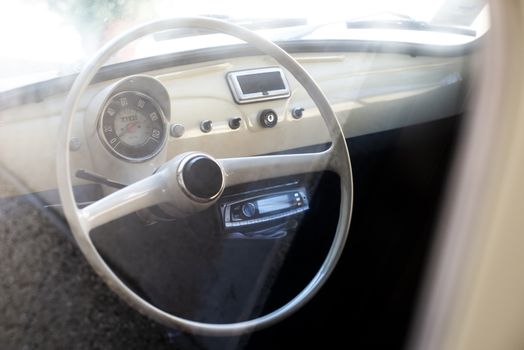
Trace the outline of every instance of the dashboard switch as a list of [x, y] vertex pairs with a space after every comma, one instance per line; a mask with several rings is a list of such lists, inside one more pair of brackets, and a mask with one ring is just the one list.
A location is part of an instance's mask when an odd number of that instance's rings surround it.
[[212, 129], [212, 121], [210, 120], [205, 120], [201, 122], [200, 127], [201, 131], [205, 133], [209, 133]]
[[230, 118], [228, 122], [229, 127], [234, 130], [238, 129], [240, 127], [242, 119], [239, 117], [233, 117], [235, 118]]
[[171, 136], [177, 138], [181, 137], [184, 133], [185, 132], [185, 128], [183, 125], [179, 124], [174, 124], [170, 126], [170, 132]]
[[266, 110], [261, 111], [259, 115], [259, 121], [262, 127], [266, 128], [270, 128], [274, 127], [277, 123], [278, 121], [278, 117], [275, 111], [274, 111], [270, 109], [266, 109]]
[[294, 108], [293, 108], [291, 113], [293, 118], [295, 119], [299, 119], [302, 118], [304, 110], [304, 108], [298, 107]]

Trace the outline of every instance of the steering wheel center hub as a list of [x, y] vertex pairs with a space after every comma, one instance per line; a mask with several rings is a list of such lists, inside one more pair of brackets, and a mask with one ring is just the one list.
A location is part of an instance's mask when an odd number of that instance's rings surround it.
[[190, 198], [199, 202], [208, 202], [217, 198], [222, 192], [224, 188], [224, 177], [222, 169], [218, 162], [209, 156], [202, 154], [189, 156], [180, 163], [178, 170], [178, 181], [185, 194], [189, 196]]

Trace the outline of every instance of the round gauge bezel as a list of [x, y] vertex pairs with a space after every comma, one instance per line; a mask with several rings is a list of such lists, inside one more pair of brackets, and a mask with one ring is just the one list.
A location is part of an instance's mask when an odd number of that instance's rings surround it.
[[[99, 138], [106, 149], [114, 156], [118, 158], [129, 162], [138, 163], [146, 161], [151, 159], [158, 155], [164, 148], [166, 143], [168, 134], [167, 129], [167, 123], [164, 111], [159, 103], [151, 96], [145, 93], [139, 91], [125, 90], [110, 95], [105, 102], [98, 117], [97, 124], [97, 129]], [[129, 156], [118, 151], [113, 147], [111, 145], [109, 140], [107, 139], [103, 129], [105, 115], [108, 107], [118, 97], [127, 94], [133, 94], [149, 101], [159, 114], [161, 120], [160, 124], [162, 125], [161, 136], [158, 140], [159, 142], [157, 147], [151, 152], [144, 156], [138, 157]]]

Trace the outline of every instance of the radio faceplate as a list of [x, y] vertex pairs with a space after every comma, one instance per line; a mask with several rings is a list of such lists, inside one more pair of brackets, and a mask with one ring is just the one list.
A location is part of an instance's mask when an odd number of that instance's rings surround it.
[[238, 199], [234, 201], [223, 203], [221, 209], [225, 229], [231, 229], [272, 222], [307, 211], [309, 208], [309, 202], [305, 188], [297, 188], [245, 198]]

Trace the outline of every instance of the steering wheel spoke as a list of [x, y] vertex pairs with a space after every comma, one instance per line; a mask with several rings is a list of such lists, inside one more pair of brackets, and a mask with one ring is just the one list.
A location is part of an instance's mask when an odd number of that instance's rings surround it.
[[81, 215], [89, 230], [93, 229], [104, 224], [122, 217], [133, 212], [168, 201], [168, 197], [163, 173], [157, 173], [117, 191], [112, 193], [105, 197], [80, 210]]
[[224, 169], [225, 175], [226, 186], [231, 186], [243, 183], [251, 182], [268, 179], [306, 173], [322, 171], [328, 168], [332, 154], [330, 148], [327, 151], [315, 153], [292, 154], [229, 158], [219, 159], [218, 162]]

